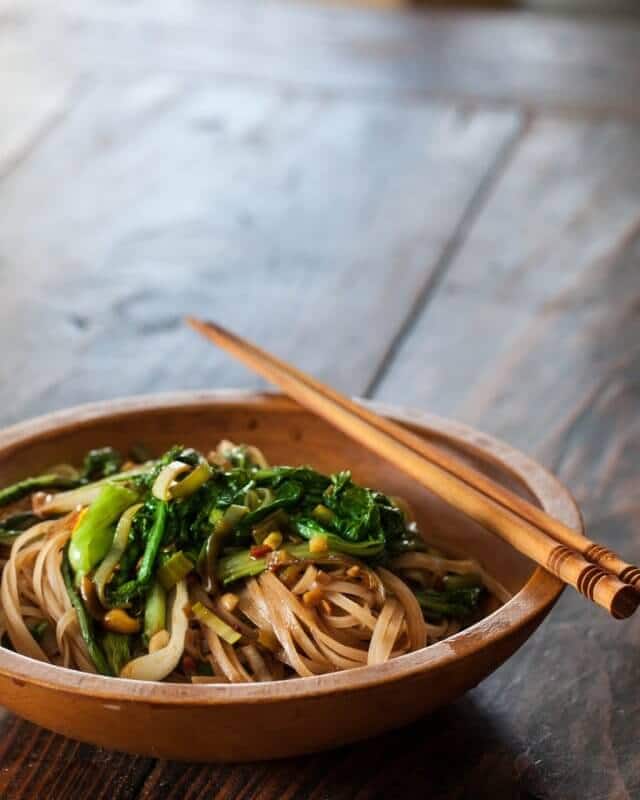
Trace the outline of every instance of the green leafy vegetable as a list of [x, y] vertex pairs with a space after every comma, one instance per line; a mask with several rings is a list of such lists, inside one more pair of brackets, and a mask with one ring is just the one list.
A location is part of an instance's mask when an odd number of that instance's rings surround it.
[[349, 471], [344, 471], [332, 476], [332, 485], [324, 492], [324, 506], [334, 513], [334, 517], [330, 525], [340, 536], [351, 541], [361, 541], [367, 539], [379, 539], [386, 540], [400, 537], [407, 532], [402, 513], [385, 495], [354, 484]]
[[272, 499], [249, 513], [243, 518], [238, 527], [241, 532], [247, 531], [253, 526], [278, 509], [283, 508], [292, 509], [302, 497], [304, 490], [303, 485], [294, 480], [286, 480], [278, 485], [274, 490]]
[[255, 466], [257, 466], [253, 461], [248, 447], [242, 443], [224, 451], [223, 456], [231, 465], [234, 469], [250, 469]]
[[482, 590], [479, 586], [441, 591], [427, 589], [415, 591], [416, 598], [428, 617], [442, 618], [452, 618], [464, 620], [473, 614], [477, 609]]
[[[256, 451], [242, 444], [226, 451], [224, 467], [209, 464], [200, 452], [177, 444], [153, 462], [142, 452], [135, 457], [141, 465], [122, 473], [122, 455], [109, 446], [87, 452], [78, 478], [49, 474], [27, 479], [0, 491], [0, 507], [39, 489], [69, 489], [48, 499], [39, 509], [46, 516], [68, 513], [80, 505], [87, 507], [63, 552], [62, 567], [64, 582], [90, 656], [99, 673], [118, 676], [126, 664], [139, 655], [157, 632], [172, 626], [167, 619], [167, 594], [174, 589], [186, 597], [185, 577], [197, 569], [202, 589], [212, 594], [235, 581], [296, 564], [282, 581], [295, 576], [308, 564], [336, 566], [356, 577], [362, 570], [353, 559], [382, 565], [396, 553], [425, 549], [413, 523], [408, 524], [401, 509], [388, 496], [355, 483], [348, 469], [328, 476], [306, 466], [259, 466]], [[468, 620], [478, 612], [483, 586], [479, 575], [447, 574], [438, 583], [438, 589], [420, 589], [414, 592], [427, 620]], [[192, 609], [196, 618], [234, 647], [242, 635], [207, 606], [204, 596]], [[0, 521], [0, 543], [11, 544], [22, 531], [37, 523], [42, 517], [23, 511]], [[134, 626], [116, 628], [106, 618], [105, 627], [130, 631], [129, 635], [102, 630], [97, 620], [104, 620], [104, 610], [125, 607], [136, 621]], [[30, 623], [31, 634], [40, 641], [50, 627], [47, 620]], [[193, 668], [211, 674], [211, 665], [200, 661]], [[86, 584], [95, 590], [96, 608], [88, 591]], [[83, 595], [77, 587], [82, 577]]]
[[4, 518], [0, 523], [0, 530], [5, 531], [13, 530], [22, 532], [37, 523], [41, 521], [40, 517], [32, 512], [28, 511], [23, 512], [19, 512]]
[[98, 672], [104, 675], [113, 675], [113, 672], [95, 635], [93, 620], [89, 615], [81, 598], [75, 587], [72, 569], [69, 559], [69, 552], [70, 542], [64, 547], [62, 563], [62, 572], [65, 585], [70, 600], [76, 612], [81, 633], [86, 645], [91, 659]]
[[13, 544], [14, 539], [30, 527], [41, 521], [41, 518], [31, 512], [20, 512], [7, 517], [0, 522], [0, 544]]
[[38, 490], [55, 489], [71, 489], [79, 486], [83, 483], [81, 479], [61, 476], [56, 474], [46, 474], [38, 476], [27, 478], [11, 485], [0, 490], [0, 507], [4, 506], [21, 499], [26, 496]]
[[[268, 561], [267, 557], [254, 558], [248, 549], [225, 556], [219, 560], [217, 568], [217, 577], [223, 585], [227, 585], [239, 579], [259, 575], [267, 569]], [[323, 533], [327, 538], [327, 548], [325, 556], [328, 560], [345, 555], [355, 556], [364, 559], [374, 557], [380, 554], [384, 544], [377, 542], [350, 543], [334, 535]], [[287, 545], [285, 549], [287, 554], [294, 560], [304, 560], [312, 558], [307, 541], [299, 544]]]
[[225, 542], [230, 536], [234, 530], [249, 514], [248, 507], [232, 504], [223, 512], [216, 508], [209, 514], [209, 520], [214, 523], [212, 532], [208, 537], [198, 557], [198, 571], [202, 579], [205, 591], [213, 592], [217, 585], [217, 560]]
[[157, 574], [158, 580], [164, 589], [168, 591], [194, 569], [194, 563], [181, 551], [177, 551], [170, 556], [159, 568]]
[[45, 634], [49, 627], [49, 624], [47, 620], [42, 620], [33, 623], [28, 626], [30, 632], [33, 637], [37, 642], [41, 642]]
[[233, 645], [241, 638], [241, 634], [230, 626], [216, 614], [200, 602], [196, 602], [193, 606], [192, 610], [194, 615], [201, 622], [208, 627], [229, 644]]
[[113, 540], [114, 524], [123, 512], [137, 500], [137, 494], [129, 489], [118, 484], [105, 483], [96, 499], [89, 507], [72, 535], [69, 550], [69, 559], [75, 573], [86, 574], [101, 561], [110, 549]]
[[204, 676], [213, 676], [214, 674], [213, 669], [210, 663], [205, 661], [198, 661], [196, 665], [196, 674]]
[[63, 489], [74, 489], [90, 482], [113, 475], [119, 472], [122, 462], [122, 458], [118, 452], [112, 448], [106, 447], [89, 451], [84, 460], [82, 473], [77, 477], [64, 476], [53, 473], [28, 478], [13, 484], [0, 490], [0, 507], [16, 501], [38, 490]]
[[147, 642], [149, 641], [154, 634], [166, 627], [166, 591], [157, 580], [151, 587], [147, 595], [144, 614], [144, 636]]
[[123, 461], [121, 454], [111, 446], [90, 450], [86, 455], [83, 462], [82, 478], [85, 482], [89, 482], [112, 476], [116, 474], [120, 471]]
[[194, 468], [190, 474], [170, 488], [170, 499], [182, 498], [194, 493], [211, 477], [212, 470], [206, 461], [203, 461]]
[[473, 573], [466, 573], [464, 574], [450, 574], [446, 575], [442, 578], [445, 589], [450, 590], [470, 588], [482, 588], [483, 584], [480, 575]]
[[144, 551], [136, 577], [118, 587], [109, 598], [111, 606], [126, 605], [133, 599], [144, 593], [149, 585], [153, 576], [156, 558], [165, 533], [167, 514], [167, 503], [153, 499], [148, 502], [153, 503], [154, 513], [153, 525], [149, 531]]
[[330, 533], [314, 519], [302, 517], [296, 520], [295, 525], [296, 531], [305, 539], [309, 540], [317, 535], [325, 535], [330, 549], [336, 552], [340, 552], [364, 559], [373, 558], [382, 554], [384, 550], [385, 543], [383, 538], [373, 538], [360, 541], [351, 541], [336, 534]]
[[131, 658], [131, 637], [128, 635], [115, 633], [108, 631], [102, 637], [101, 644], [108, 664], [112, 672], [115, 676], [119, 675], [123, 667]]

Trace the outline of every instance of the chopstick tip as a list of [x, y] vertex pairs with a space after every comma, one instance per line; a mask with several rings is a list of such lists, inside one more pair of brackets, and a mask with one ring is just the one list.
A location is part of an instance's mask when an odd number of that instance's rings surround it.
[[640, 595], [634, 587], [625, 584], [616, 594], [613, 599], [611, 611], [612, 616], [616, 619], [625, 619], [631, 616], [636, 610], [640, 602]]
[[187, 314], [184, 318], [186, 324], [199, 333], [206, 335], [209, 333], [220, 333], [220, 328], [214, 323], [210, 321], [201, 319], [192, 315]]

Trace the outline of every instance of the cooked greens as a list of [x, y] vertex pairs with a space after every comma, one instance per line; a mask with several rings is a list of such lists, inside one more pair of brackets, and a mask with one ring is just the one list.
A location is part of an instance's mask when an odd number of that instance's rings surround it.
[[100, 479], [112, 476], [119, 472], [123, 462], [121, 455], [110, 446], [98, 449], [90, 450], [84, 458], [82, 471], [74, 476], [57, 474], [56, 472], [47, 473], [37, 476], [24, 479], [0, 490], [0, 508], [40, 490], [72, 489]]
[[446, 589], [440, 591], [431, 589], [417, 590], [415, 594], [428, 619], [440, 620], [441, 618], [450, 619], [467, 619], [476, 611], [482, 588], [478, 586], [473, 587]]
[[43, 474], [43, 475], [32, 477], [22, 480], [0, 490], [0, 507], [2, 507], [19, 500], [31, 494], [36, 491], [54, 489], [70, 489], [82, 485], [83, 482], [81, 478], [75, 478], [53, 474]]
[[[386, 633], [373, 636], [369, 664], [389, 658], [396, 637], [404, 649], [425, 645], [426, 622], [440, 625], [444, 619], [464, 623], [477, 613], [483, 585], [478, 574], [437, 574], [423, 566], [425, 543], [391, 497], [355, 483], [347, 469], [328, 476], [307, 466], [269, 466], [256, 448], [225, 443], [227, 449], [212, 458], [178, 444], [156, 459], [125, 463], [116, 449], [105, 447], [89, 451], [75, 477], [50, 473], [27, 479], [0, 491], [0, 506], [39, 490], [67, 490], [47, 497], [31, 511], [19, 511], [0, 521], [0, 545], [11, 546], [23, 532], [44, 519], [70, 520], [60, 566], [68, 597], [77, 615], [82, 647], [99, 673], [150, 676], [179, 665], [180, 675], [212, 676], [212, 664], [221, 663], [224, 675], [236, 680], [244, 668], [278, 676], [282, 667], [273, 666], [273, 654], [284, 647], [284, 662], [300, 674], [306, 674], [305, 663], [278, 628], [276, 605], [293, 601], [287, 592], [300, 582], [299, 597], [307, 608], [321, 607], [327, 617], [322, 642], [332, 624], [348, 636], [345, 626], [357, 628], [355, 638], [334, 645], [351, 656], [367, 628], [385, 606]], [[397, 607], [385, 605], [384, 566], [391, 570], [397, 556], [416, 562], [403, 576], [417, 600], [405, 609], [406, 623], [400, 626]], [[234, 588], [257, 576], [265, 600], [245, 601], [243, 623], [232, 614], [240, 602]], [[189, 627], [189, 615], [209, 644], [195, 660], [178, 640]], [[37, 618], [27, 627], [36, 642], [48, 637], [49, 621]], [[227, 650], [241, 644], [244, 667]], [[322, 587], [332, 580], [338, 589], [325, 595]]]

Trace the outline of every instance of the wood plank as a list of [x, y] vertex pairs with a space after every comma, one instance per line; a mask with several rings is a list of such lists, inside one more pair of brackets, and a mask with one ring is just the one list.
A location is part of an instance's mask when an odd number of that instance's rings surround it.
[[[0, 381], [2, 422], [89, 399], [160, 389], [252, 384], [254, 379], [181, 327], [181, 315], [188, 311], [217, 317], [351, 391], [362, 391], [424, 282], [428, 281], [446, 243], [504, 146], [519, 132], [520, 116], [510, 112], [466, 113], [445, 104], [401, 106], [384, 101], [349, 102], [336, 98], [290, 96], [286, 92], [220, 83], [204, 89], [161, 74], [131, 83], [102, 81], [83, 97], [64, 121], [0, 185], [5, 233], [0, 248], [0, 291], [6, 300], [0, 330], [11, 343]], [[98, 796], [133, 797], [154, 763], [71, 743], [5, 714], [0, 720], [3, 743], [0, 793], [12, 798]], [[251, 771], [185, 772], [161, 765], [153, 769], [150, 786], [218, 780], [237, 786], [255, 786]], [[291, 780], [290, 772], [282, 772], [279, 786]]]
[[[186, 309], [215, 315], [348, 391], [362, 391], [416, 292], [420, 292], [497, 155], [518, 131], [517, 114], [462, 114], [450, 99], [532, 106], [570, 113], [638, 115], [637, 24], [540, 19], [527, 15], [390, 15], [280, 5], [214, 4], [197, 8], [160, 2], [54, 8], [26, 1], [0, 18], [4, 58], [31, 72], [24, 93], [37, 101], [13, 113], [0, 144], [0, 165], [11, 163], [10, 178], [1, 184], [0, 290], [5, 300], [0, 329], [11, 346], [0, 370], [0, 417], [3, 422], [74, 401], [128, 392], [251, 381], [179, 331], [179, 314]], [[429, 405], [466, 418], [539, 452], [579, 489], [593, 534], [639, 559], [637, 506], [632, 496], [638, 461], [637, 408], [637, 258], [634, 236], [638, 207], [636, 127], [616, 124], [578, 125], [537, 122], [463, 249], [438, 295], [414, 335], [380, 389], [386, 398]], [[393, 797], [419, 793], [436, 797], [626, 797], [639, 791], [640, 776], [633, 735], [636, 621], [614, 630], [567, 594], [542, 632], [507, 667], [460, 703], [403, 731], [333, 753], [269, 765], [208, 767], [156, 764], [78, 745], [5, 715], [0, 721], [0, 794], [7, 797], [184, 797]], [[79, 83], [90, 91], [75, 108], [65, 92]], [[58, 97], [50, 114], [38, 98], [37, 87]], [[464, 320], [470, 333], [451, 342], [452, 321]], [[442, 366], [431, 373], [430, 335]], [[442, 105], [415, 101], [421, 96], [447, 97]], [[530, 292], [536, 300], [532, 316], [524, 309]], [[289, 336], [294, 308], [299, 341]], [[9, 38], [19, 55], [4, 56]]]
[[392, 14], [382, 11], [275, 2], [257, 6], [249, 0], [221, 0], [215, 4], [177, 5], [168, 0], [140, 2], [129, 6], [96, 3], [66, 4], [59, 10], [35, 0], [11, 0], [9, 7], [15, 7], [19, 25], [10, 16], [3, 22], [13, 36], [30, 44], [39, 55], [80, 75], [113, 74], [139, 75], [164, 69], [168, 74], [213, 75], [279, 83], [297, 89], [411, 97], [417, 94], [494, 103], [525, 104], [532, 107], [574, 113], [615, 113], [639, 116], [640, 71], [637, 53], [640, 20], [628, 18], [563, 18], [523, 12], [493, 11], [405, 11]]
[[[509, 748], [500, 740], [499, 723], [477, 709], [472, 701], [466, 697], [454, 706], [440, 711], [401, 730], [376, 737], [366, 742], [321, 754], [268, 763], [210, 766], [159, 762], [147, 779], [139, 796], [141, 800], [163, 797], [167, 800], [224, 800], [231, 797], [238, 800], [361, 800], [381, 798], [427, 797], [437, 799], [449, 797], [498, 798], [513, 796], [499, 793], [500, 785], [494, 778], [494, 770], [509, 758]], [[460, 768], [452, 768], [453, 753], [460, 764]], [[473, 765], [478, 769], [466, 771], [467, 765]]]
[[[510, 112], [465, 113], [446, 105], [412, 105], [298, 97], [275, 91], [218, 84], [207, 89], [185, 87], [179, 79], [161, 76], [128, 85], [100, 83], [19, 170], [0, 185], [4, 224], [0, 291], [11, 300], [0, 322], [0, 332], [13, 342], [2, 369], [7, 376], [19, 371], [23, 380], [2, 392], [1, 420], [5, 422], [76, 402], [150, 390], [255, 384], [255, 379], [182, 326], [183, 313], [211, 316], [259, 340], [351, 392], [362, 391], [413, 300], [430, 277], [451, 232], [504, 146], [519, 131], [519, 116]], [[29, 282], [20, 279], [28, 263]]]
[[[626, 313], [627, 303], [634, 303], [635, 269], [618, 258], [635, 234], [640, 218], [640, 173], [632, 167], [640, 156], [640, 126], [619, 123], [577, 124], [544, 119], [532, 124], [494, 194], [468, 233], [467, 239], [437, 293], [409, 337], [376, 396], [397, 400], [399, 386], [403, 397], [424, 409], [465, 419], [530, 450], [537, 449], [578, 399], [592, 391], [616, 359], [632, 349], [633, 338], [599, 340], [598, 320], [615, 326], [610, 314]], [[526, 426], [522, 425], [522, 386], [536, 411]], [[420, 381], [412, 380], [419, 371]]]
[[[637, 416], [640, 369], [640, 174], [634, 167], [640, 155], [639, 127], [614, 123], [576, 125], [541, 119], [533, 125], [469, 236], [379, 388], [378, 397], [406, 402], [461, 418], [539, 455], [566, 481], [579, 500], [591, 536], [637, 561], [640, 557], [640, 507], [634, 494], [640, 460], [640, 429]], [[498, 749], [507, 749], [492, 773], [497, 796], [588, 797], [611, 798], [634, 797], [640, 786], [640, 761], [628, 735], [637, 697], [633, 655], [640, 630], [639, 619], [617, 626], [567, 591], [542, 630], [507, 665], [470, 695], [471, 702], [500, 728]], [[458, 768], [480, 783], [485, 767], [462, 756]], [[496, 759], [496, 745], [486, 746], [486, 759]], [[470, 739], [463, 734], [457, 749], [463, 753]]]
[[48, 797], [63, 800], [70, 798], [91, 797], [97, 800], [126, 800], [135, 796], [152, 764], [150, 759], [136, 758], [84, 745], [49, 732], [3, 711], [0, 723], [2, 734], [0, 738], [0, 795], [3, 799]]
[[[11, 39], [3, 40], [3, 45], [0, 49], [0, 95], [2, 99], [0, 106], [0, 180], [18, 166], [59, 121], [67, 114], [78, 91], [73, 78], [64, 69], [48, 68], [35, 57], [32, 51]], [[2, 26], [0, 22], [0, 37], [2, 34]]]

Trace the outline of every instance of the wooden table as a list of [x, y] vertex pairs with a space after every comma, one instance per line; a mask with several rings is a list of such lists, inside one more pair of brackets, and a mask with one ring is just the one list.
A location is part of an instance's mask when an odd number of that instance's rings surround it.
[[[640, 96], [640, 25], [634, 22], [545, 19], [526, 14], [397, 14], [274, 3], [85, 2], [77, 6], [11, 0], [0, 15], [0, 284], [3, 357], [0, 368], [0, 421], [5, 424], [68, 404], [147, 391], [258, 385], [251, 376], [183, 328], [181, 317], [187, 311], [214, 317], [351, 393], [421, 408], [468, 421], [536, 455], [566, 481], [580, 501], [591, 535], [640, 562]], [[505, 667], [458, 703], [401, 731], [336, 752], [267, 765], [186, 766], [111, 753], [64, 739], [4, 713], [0, 721], [0, 797], [5, 798], [359, 798], [538, 798], [618, 800], [640, 796], [638, 739], [640, 617], [616, 624], [568, 590], [542, 629]]]

